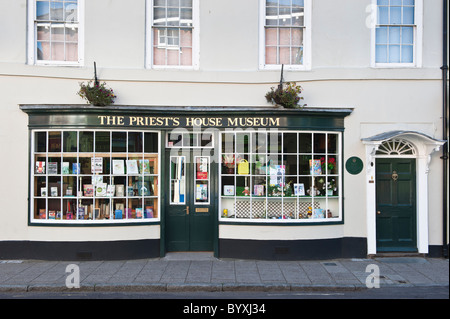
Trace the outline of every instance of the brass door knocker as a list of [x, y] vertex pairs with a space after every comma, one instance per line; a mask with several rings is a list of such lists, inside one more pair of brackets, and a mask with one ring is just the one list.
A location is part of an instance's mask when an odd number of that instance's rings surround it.
[[393, 171], [392, 175], [392, 179], [395, 181], [399, 180], [398, 179], [398, 175], [396, 171]]

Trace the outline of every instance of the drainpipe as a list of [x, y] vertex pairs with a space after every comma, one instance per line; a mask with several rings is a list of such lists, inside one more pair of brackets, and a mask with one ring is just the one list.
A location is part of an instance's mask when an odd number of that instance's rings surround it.
[[447, 92], [448, 88], [447, 84], [448, 74], [447, 54], [448, 39], [447, 41], [448, 34], [447, 30], [448, 18], [448, 8], [447, 6], [448, 0], [443, 0], [443, 64], [441, 68], [442, 72], [443, 90], [443, 139], [447, 141], [443, 146], [443, 154], [441, 158], [443, 161], [443, 256], [448, 259], [448, 243], [447, 239], [448, 233], [448, 162], [448, 141], [449, 137], [448, 130], [448, 96]]

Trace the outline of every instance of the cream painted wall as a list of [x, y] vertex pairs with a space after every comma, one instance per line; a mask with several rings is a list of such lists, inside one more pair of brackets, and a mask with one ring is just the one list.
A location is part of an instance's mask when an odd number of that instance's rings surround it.
[[[93, 61], [97, 62], [99, 78], [113, 88], [118, 96], [117, 104], [128, 105], [256, 106], [267, 105], [264, 96], [271, 86], [277, 85], [280, 77], [279, 71], [259, 71], [258, 62], [258, 0], [200, 0], [200, 59], [199, 70], [159, 70], [145, 69], [145, 16], [146, 2], [142, 0], [121, 1], [117, 0], [86, 0], [85, 29], [85, 65], [80, 67], [34, 66], [26, 64], [27, 37], [26, 0], [0, 0], [0, 31], [0, 55], [0, 167], [4, 167], [0, 187], [0, 240], [45, 240], [50, 232], [61, 240], [101, 240], [159, 238], [159, 228], [155, 226], [90, 228], [63, 228], [31, 227], [27, 226], [28, 169], [28, 134], [26, 114], [19, 110], [19, 104], [80, 104], [84, 103], [76, 94], [79, 82], [93, 79]], [[419, 69], [370, 69], [370, 31], [365, 24], [368, 14], [366, 10], [371, 0], [313, 0], [312, 19], [312, 70], [299, 72], [285, 71], [285, 81], [298, 81], [304, 88], [305, 103], [312, 107], [352, 107], [355, 112], [345, 119], [344, 146], [344, 161], [351, 156], [358, 156], [364, 160], [365, 149], [360, 139], [380, 125], [399, 129], [419, 127], [435, 138], [441, 138], [441, 32], [441, 0], [424, 0], [423, 67]], [[364, 174], [351, 175], [344, 171], [344, 224], [335, 226], [266, 227], [232, 226], [220, 226], [220, 235], [224, 238], [242, 238], [242, 228], [249, 238], [294, 239], [366, 236], [366, 222], [364, 190]], [[430, 195], [429, 212], [430, 244], [441, 245], [441, 165], [439, 154], [435, 153], [432, 158], [429, 175]]]

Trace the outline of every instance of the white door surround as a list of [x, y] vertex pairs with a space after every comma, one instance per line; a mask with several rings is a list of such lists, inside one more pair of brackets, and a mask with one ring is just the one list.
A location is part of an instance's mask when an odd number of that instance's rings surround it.
[[[375, 167], [375, 159], [378, 157], [388, 158], [401, 157], [405, 156], [416, 159], [416, 192], [417, 196], [416, 200], [417, 204], [417, 243], [418, 253], [428, 254], [428, 175], [431, 156], [434, 152], [438, 151], [445, 141], [435, 139], [423, 133], [415, 131], [390, 131], [366, 138], [363, 138], [362, 141], [366, 148], [366, 197], [367, 231], [367, 255], [374, 255], [377, 253], [376, 240], [376, 183], [375, 178], [376, 174]], [[398, 155], [388, 154], [380, 155], [376, 153], [382, 143], [393, 139], [402, 140], [410, 144], [414, 149], [413, 153], [406, 155]]]

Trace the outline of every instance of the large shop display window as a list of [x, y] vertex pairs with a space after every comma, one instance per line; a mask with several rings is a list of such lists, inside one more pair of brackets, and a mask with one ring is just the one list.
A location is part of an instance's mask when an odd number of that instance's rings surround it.
[[220, 203], [220, 220], [225, 221], [288, 222], [326, 222], [342, 220], [341, 207], [341, 134], [337, 132], [305, 132], [287, 131], [283, 132], [259, 131], [252, 132], [225, 132], [221, 134]]
[[31, 218], [33, 222], [51, 223], [59, 221], [66, 223], [96, 223], [146, 222], [159, 220], [159, 178], [160, 174], [159, 163], [159, 132], [123, 131], [75, 130], [53, 130], [51, 131], [33, 131], [32, 135], [31, 210]]

